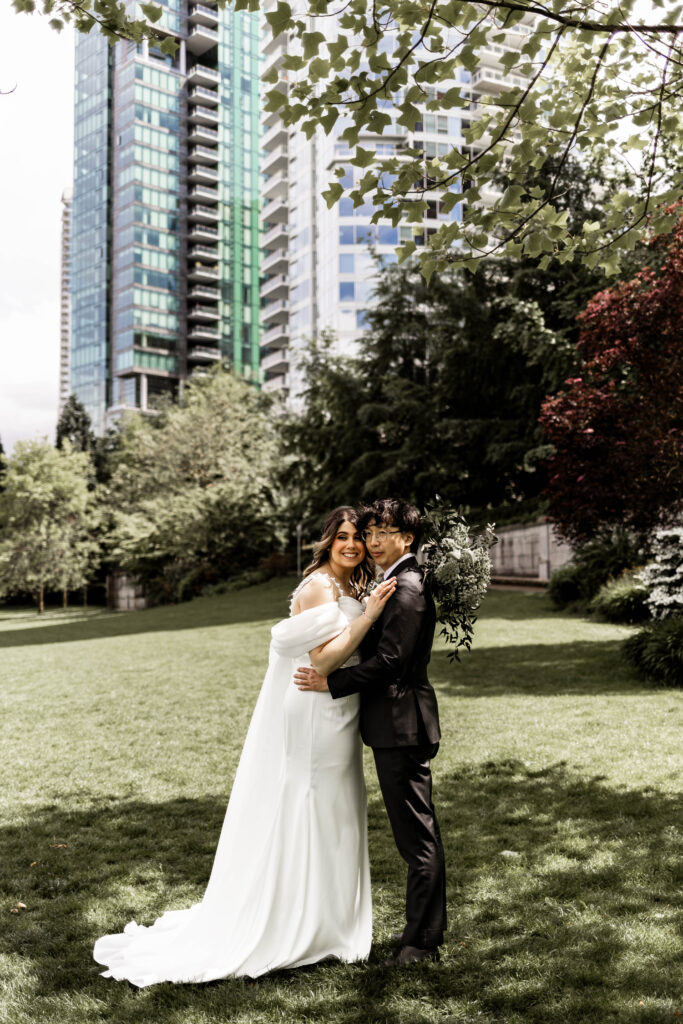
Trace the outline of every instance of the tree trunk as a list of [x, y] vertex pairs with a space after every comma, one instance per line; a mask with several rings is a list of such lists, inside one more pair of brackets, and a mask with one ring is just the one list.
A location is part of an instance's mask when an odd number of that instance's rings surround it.
[[63, 601], [62, 606], [65, 610], [68, 606], [68, 591], [65, 587], [63, 590]]
[[44, 612], [44, 584], [41, 582], [39, 589], [38, 598], [38, 613], [41, 614]]
[[83, 608], [87, 608], [88, 586], [87, 588], [87, 585], [83, 587]]

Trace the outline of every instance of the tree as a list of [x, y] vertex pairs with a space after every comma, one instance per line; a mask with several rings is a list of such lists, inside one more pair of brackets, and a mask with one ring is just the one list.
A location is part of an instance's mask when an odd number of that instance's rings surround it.
[[1, 438], [0, 439], [0, 493], [4, 488], [4, 481], [6, 470], [6, 462], [7, 462]]
[[676, 519], [683, 506], [683, 350], [679, 328], [683, 306], [683, 221], [679, 222], [669, 241], [660, 272], [645, 267], [632, 279], [596, 295], [580, 318], [582, 328], [579, 345], [582, 364], [577, 374], [568, 380], [564, 389], [543, 403], [541, 422], [546, 435], [556, 450], [549, 463], [549, 496], [552, 515], [565, 537], [578, 543], [619, 525], [643, 535]]
[[178, 599], [202, 585], [256, 564], [258, 560], [279, 545], [275, 522], [277, 496], [272, 487], [278, 450], [273, 426], [268, 417], [268, 400], [228, 371], [218, 368], [204, 377], [193, 377], [186, 386], [182, 403], [166, 407], [156, 418], [129, 416], [122, 426], [121, 443], [109, 489], [109, 504], [114, 513], [110, 555], [122, 569], [135, 575], [160, 599]]
[[[479, 0], [475, 3], [436, 0], [424, 5], [407, 0], [350, 0], [339, 7], [326, 0], [291, 5], [285, 0], [234, 0], [234, 9], [255, 11], [268, 6], [265, 16], [273, 35], [288, 35], [291, 52], [266, 72], [266, 110], [281, 111], [288, 124], [297, 125], [309, 136], [318, 130], [329, 133], [340, 118], [345, 124], [342, 138], [352, 147], [349, 159], [362, 173], [349, 191], [358, 205], [367, 198], [376, 208], [376, 218], [415, 225], [416, 238], [402, 246], [402, 259], [414, 251], [424, 231], [424, 216], [431, 199], [447, 214], [460, 203], [463, 219], [443, 222], [418, 254], [426, 276], [452, 262], [474, 267], [479, 259], [495, 253], [536, 258], [543, 264], [576, 259], [614, 274], [622, 256], [651, 230], [656, 234], [671, 227], [667, 207], [679, 198], [683, 180], [679, 153], [683, 56], [679, 5], [673, 0], [656, 0], [656, 13], [642, 18], [636, 0], [604, 5], [557, 0], [550, 6], [535, 0]], [[573, 236], [560, 205], [559, 172], [572, 154], [582, 160], [597, 150], [638, 164], [638, 189], [616, 188], [605, 199], [600, 216]], [[172, 34], [156, 26], [164, 10], [152, 2], [139, 5], [144, 19], [130, 19], [121, 0], [12, 0], [17, 11], [43, 10], [58, 31], [67, 20], [84, 33], [97, 25], [109, 40], [150, 38], [167, 54], [178, 49]], [[413, 132], [425, 113], [452, 113], [463, 120], [465, 146], [432, 158], [419, 143], [386, 155], [357, 144], [368, 136]], [[473, 116], [469, 76], [478, 69], [482, 52], [499, 52], [500, 94], [479, 97]], [[492, 206], [481, 202], [482, 195], [506, 168], [510, 184]], [[339, 167], [325, 194], [330, 206], [343, 197], [345, 170]], [[548, 159], [554, 160], [559, 171], [548, 179], [543, 170]]]
[[329, 338], [313, 346], [305, 367], [307, 384], [301, 416], [291, 417], [283, 429], [289, 460], [285, 469], [286, 491], [298, 495], [297, 517], [311, 520], [333, 505], [393, 493], [423, 505], [439, 494], [453, 504], [466, 506], [484, 518], [537, 512], [545, 478], [532, 462], [543, 440], [537, 421], [541, 402], [550, 387], [563, 381], [573, 364], [574, 348], [546, 327], [538, 305], [510, 297], [497, 267], [470, 277], [458, 271], [434, 276], [428, 286], [415, 267], [389, 266], [379, 275], [376, 306], [368, 313], [369, 328], [357, 359], [336, 358]]
[[[672, 223], [669, 205], [679, 197], [683, 179], [679, 162], [668, 164], [666, 154], [678, 150], [681, 120], [680, 93], [683, 88], [680, 7], [670, 0], [657, 3], [657, 17], [644, 19], [636, 13], [636, 0], [607, 5], [577, 5], [561, 0], [549, 6], [530, 0], [480, 0], [473, 4], [442, 0], [420, 5], [407, 0], [388, 0], [380, 6], [365, 0], [348, 0], [335, 17], [329, 0], [311, 0], [303, 7], [280, 1], [265, 15], [274, 35], [287, 33], [290, 52], [266, 72], [266, 110], [281, 112], [287, 124], [298, 125], [309, 136], [319, 130], [329, 133], [340, 118], [351, 164], [358, 169], [353, 185], [342, 184], [348, 172], [340, 166], [325, 195], [330, 207], [348, 192], [356, 204], [372, 201], [376, 218], [415, 225], [416, 238], [400, 249], [401, 259], [410, 255], [423, 238], [429, 201], [438, 202], [442, 214], [462, 203], [463, 219], [426, 222], [438, 228], [418, 254], [426, 277], [452, 262], [473, 268], [480, 259], [493, 253], [539, 258], [543, 266], [576, 258], [614, 273], [621, 253], [630, 251], [645, 233], [666, 231]], [[596, 151], [617, 161], [639, 159], [637, 189], [618, 187], [604, 196], [600, 216], [572, 235], [565, 212], [559, 207], [561, 170], [572, 156], [583, 162]], [[451, 113], [463, 119], [465, 145], [442, 156], [430, 156], [421, 140], [388, 153], [364, 142], [369, 135], [413, 134], [429, 112]], [[469, 76], [477, 71], [483, 51], [499, 53], [499, 93], [486, 97], [484, 89], [473, 112]], [[504, 170], [510, 183], [493, 203], [483, 203], [483, 194]], [[549, 159], [557, 169], [549, 177], [544, 170]]]
[[64, 591], [85, 585], [91, 572], [97, 546], [92, 538], [95, 517], [93, 497], [89, 487], [91, 468], [89, 457], [66, 442], [61, 450], [53, 448], [49, 442], [17, 442], [7, 466], [4, 491], [0, 495], [0, 595], [27, 591], [35, 594], [39, 613], [43, 613], [45, 589], [60, 589]]
[[77, 451], [92, 452], [95, 446], [95, 437], [92, 430], [90, 418], [85, 408], [76, 396], [72, 394], [67, 398], [58, 421], [56, 431], [56, 446], [61, 449], [66, 439]]
[[159, 46], [163, 53], [173, 54], [177, 48], [177, 44], [171, 35], [153, 28], [162, 16], [163, 8], [151, 2], [141, 2], [138, 7], [144, 18], [134, 19], [126, 13], [126, 4], [120, 0], [12, 0], [12, 5], [17, 12], [31, 14], [37, 10], [49, 18], [49, 25], [58, 32], [62, 31], [66, 24], [71, 24], [78, 32], [87, 34], [95, 27], [112, 43], [124, 38], [138, 42], [147, 39]]

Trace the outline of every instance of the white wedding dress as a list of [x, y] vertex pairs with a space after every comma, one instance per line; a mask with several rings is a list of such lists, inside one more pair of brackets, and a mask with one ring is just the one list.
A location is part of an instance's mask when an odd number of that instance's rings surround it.
[[187, 909], [167, 912], [148, 928], [131, 921], [120, 934], [102, 936], [95, 944], [94, 959], [109, 968], [102, 974], [143, 987], [162, 982], [205, 982], [229, 976], [256, 977], [276, 969], [297, 967], [333, 956], [347, 962], [367, 958], [371, 946], [372, 916], [368, 857], [366, 799], [358, 724], [359, 698], [355, 695], [333, 701], [329, 693], [301, 692], [291, 681], [296, 666], [310, 663], [307, 652], [340, 632], [363, 608], [357, 600], [341, 595], [338, 600], [291, 616], [273, 627], [268, 668], [250, 724], [230, 798], [208, 886], [201, 902]]

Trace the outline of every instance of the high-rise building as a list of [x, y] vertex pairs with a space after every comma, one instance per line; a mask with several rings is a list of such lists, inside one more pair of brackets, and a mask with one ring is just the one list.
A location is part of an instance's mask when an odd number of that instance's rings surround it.
[[62, 194], [61, 241], [60, 304], [60, 365], [59, 388], [59, 412], [60, 416], [70, 392], [70, 356], [71, 334], [71, 302], [70, 287], [71, 265], [71, 227], [73, 191], [70, 187], [64, 189]]
[[223, 358], [244, 378], [259, 380], [259, 33], [257, 16], [190, 0], [163, 0], [163, 16], [156, 26], [174, 37], [180, 46], [172, 59], [146, 43], [119, 42], [112, 48], [96, 33], [78, 37], [76, 47], [74, 196], [73, 200], [71, 389], [86, 406], [99, 432], [126, 408], [152, 409], [157, 397], [177, 392], [186, 376]]
[[[371, 224], [373, 209], [369, 202], [354, 209], [352, 200], [345, 196], [329, 210], [321, 194], [340, 167], [345, 171], [342, 183], [347, 188], [365, 172], [350, 165], [350, 149], [340, 137], [346, 123], [341, 117], [328, 136], [319, 131], [308, 140], [298, 128], [287, 128], [278, 112], [262, 113], [263, 230], [261, 364], [265, 391], [277, 391], [294, 402], [302, 387], [301, 358], [311, 339], [326, 329], [334, 333], [339, 353], [354, 353], [364, 332], [368, 308], [372, 307], [376, 265], [370, 246], [383, 262], [395, 261], [395, 247], [413, 238], [422, 246], [442, 222], [462, 218], [461, 205], [443, 213], [438, 195], [431, 198], [422, 225]], [[426, 111], [411, 133], [396, 122], [399, 112], [384, 100], [384, 112], [396, 115], [381, 137], [366, 133], [358, 140], [362, 148], [400, 157], [401, 149], [422, 150], [426, 157], [446, 156], [453, 148], [467, 149], [464, 133], [481, 109], [482, 97], [498, 93], [523, 81], [503, 68], [498, 59], [507, 48], [519, 48], [529, 25], [523, 23], [508, 31], [505, 45], [490, 47], [482, 53], [482, 63], [472, 76], [463, 69], [450, 85], [458, 85], [469, 99], [468, 107], [441, 113]], [[269, 28], [263, 30], [264, 72], [280, 65], [291, 44], [286, 33], [273, 38]], [[278, 89], [288, 89], [287, 73], [280, 71]], [[313, 25], [309, 27], [330, 32], [329, 22]], [[426, 100], [439, 98], [434, 89], [428, 88]]]

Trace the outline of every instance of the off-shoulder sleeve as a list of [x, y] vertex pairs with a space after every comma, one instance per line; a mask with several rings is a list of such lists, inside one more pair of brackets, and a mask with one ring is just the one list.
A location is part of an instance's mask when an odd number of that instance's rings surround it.
[[282, 656], [293, 658], [299, 657], [336, 636], [348, 625], [347, 620], [335, 601], [309, 609], [277, 623], [271, 630], [272, 644], [275, 651]]

